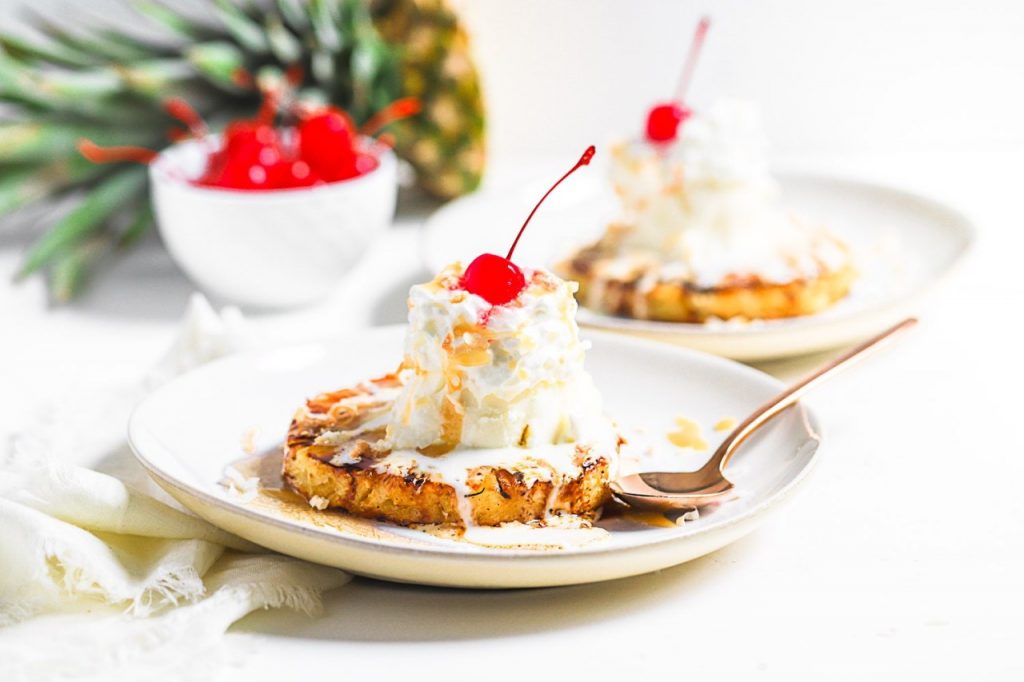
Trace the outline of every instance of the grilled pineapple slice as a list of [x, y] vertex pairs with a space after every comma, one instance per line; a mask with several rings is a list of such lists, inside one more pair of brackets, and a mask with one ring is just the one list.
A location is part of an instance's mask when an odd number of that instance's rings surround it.
[[382, 465], [390, 453], [386, 441], [386, 420], [401, 382], [394, 374], [347, 389], [315, 396], [296, 412], [288, 433], [283, 468], [285, 481], [317, 508], [338, 508], [359, 516], [403, 524], [441, 524], [465, 528], [468, 522], [482, 526], [494, 526], [509, 522], [529, 523], [554, 514], [592, 515], [609, 499], [610, 462], [618, 453], [594, 453], [582, 445], [576, 446], [576, 470], [573, 476], [544, 480], [496, 466], [479, 466], [468, 471], [466, 483], [468, 490], [460, 492], [447, 482], [412, 465], [397, 473]]

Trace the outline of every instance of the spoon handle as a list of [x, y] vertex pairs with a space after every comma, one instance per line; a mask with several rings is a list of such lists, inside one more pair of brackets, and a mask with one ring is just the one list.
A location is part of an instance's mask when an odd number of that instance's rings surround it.
[[868, 352], [876, 350], [895, 335], [912, 327], [917, 323], [917, 318], [910, 317], [862, 343], [836, 358], [789, 387], [760, 407], [729, 434], [716, 451], [704, 468], [716, 467], [720, 471], [724, 468], [740, 444], [763, 425], [794, 404], [804, 395], [826, 379], [832, 377], [855, 360], [867, 356]]

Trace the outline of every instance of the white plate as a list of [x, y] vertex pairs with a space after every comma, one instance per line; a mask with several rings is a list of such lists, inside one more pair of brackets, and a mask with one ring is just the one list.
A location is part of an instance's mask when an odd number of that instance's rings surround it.
[[[191, 372], [158, 389], [137, 408], [129, 424], [129, 440], [140, 462], [163, 488], [192, 511], [221, 527], [279, 552], [373, 577], [413, 583], [480, 588], [552, 586], [601, 581], [658, 570], [711, 552], [747, 534], [804, 481], [815, 459], [820, 440], [815, 420], [803, 407], [789, 412], [738, 452], [728, 471], [739, 496], [687, 523], [669, 528], [613, 521], [608, 533], [588, 544], [558, 549], [514, 549], [487, 547], [332, 512], [317, 512], [306, 507], [282, 508], [230, 494], [220, 483], [226, 465], [245, 456], [243, 441], [248, 439], [258, 452], [278, 452], [294, 410], [308, 396], [393, 370], [402, 351], [403, 326], [374, 329], [343, 340], [237, 355]], [[607, 409], [630, 434], [639, 426], [679, 470], [696, 468], [709, 453], [673, 448], [664, 437], [680, 414], [699, 423], [712, 449], [723, 436], [710, 427], [724, 417], [740, 418], [779, 390], [781, 384], [767, 375], [730, 361], [672, 346], [598, 332], [587, 335], [594, 342], [586, 363], [605, 399]]]
[[[934, 200], [895, 188], [818, 174], [779, 173], [785, 201], [797, 214], [826, 225], [851, 246], [860, 275], [850, 295], [825, 312], [808, 317], [742, 324], [728, 323], [691, 324], [642, 321], [615, 317], [581, 309], [578, 321], [585, 325], [670, 342], [741, 360], [754, 360], [801, 354], [833, 347], [864, 338], [913, 313], [922, 295], [948, 273], [969, 249], [975, 234], [970, 221], [957, 211]], [[483, 251], [501, 253], [543, 189], [534, 184], [509, 192], [484, 191], [456, 200], [438, 210], [427, 222], [424, 237], [425, 259], [432, 272], [457, 259], [467, 262]], [[538, 214], [516, 253], [518, 262], [550, 265], [574, 246], [595, 238], [616, 212], [615, 204], [600, 182], [589, 176], [568, 186], [566, 195], [552, 198]]]

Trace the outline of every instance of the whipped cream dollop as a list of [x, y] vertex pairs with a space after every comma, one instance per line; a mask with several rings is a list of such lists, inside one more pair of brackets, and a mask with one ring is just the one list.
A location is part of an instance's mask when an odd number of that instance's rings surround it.
[[652, 260], [667, 266], [671, 276], [706, 287], [715, 287], [739, 278], [755, 276], [767, 283], [785, 283], [842, 267], [848, 258], [845, 249], [821, 228], [805, 223], [781, 204], [779, 186], [769, 173], [765, 152], [767, 145], [756, 110], [749, 104], [734, 100], [721, 100], [704, 112], [697, 112], [682, 124], [678, 141], [667, 145], [642, 142], [621, 143], [612, 149], [612, 184], [622, 203], [624, 228], [618, 234], [620, 253], [628, 259], [620, 267], [630, 267], [630, 257], [641, 267], [648, 267]]
[[456, 448], [534, 447], [596, 440], [615, 440], [611, 425], [603, 415], [600, 396], [584, 367], [585, 343], [580, 341], [575, 316], [577, 306], [573, 296], [576, 286], [544, 270], [524, 270], [528, 285], [514, 301], [496, 306], [461, 287], [463, 268], [458, 262], [445, 268], [433, 281], [412, 287], [409, 298], [409, 328], [405, 342], [405, 355], [400, 374], [404, 385], [394, 404], [387, 436], [393, 447], [439, 456]]

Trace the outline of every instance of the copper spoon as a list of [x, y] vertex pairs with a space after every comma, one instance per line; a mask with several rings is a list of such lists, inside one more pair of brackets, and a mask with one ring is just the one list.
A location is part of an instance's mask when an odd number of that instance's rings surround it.
[[803, 395], [859, 358], [866, 356], [869, 350], [876, 350], [898, 333], [917, 324], [916, 318], [908, 318], [833, 360], [782, 392], [760, 407], [728, 435], [705, 465], [693, 472], [647, 472], [625, 476], [609, 484], [615, 497], [633, 507], [666, 511], [683, 508], [698, 508], [713, 502], [721, 502], [733, 487], [722, 471], [740, 445], [752, 434], [772, 419], [796, 403]]

